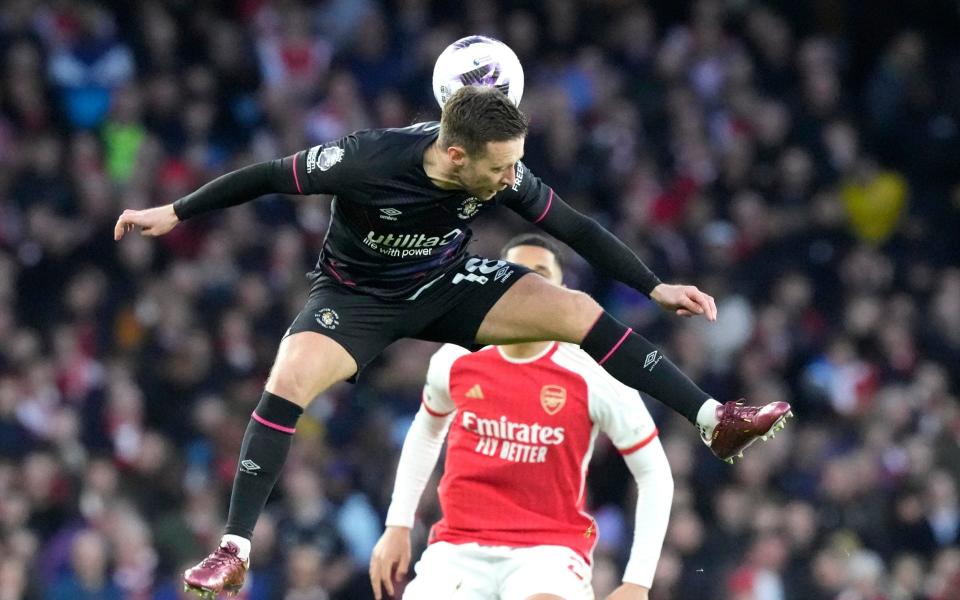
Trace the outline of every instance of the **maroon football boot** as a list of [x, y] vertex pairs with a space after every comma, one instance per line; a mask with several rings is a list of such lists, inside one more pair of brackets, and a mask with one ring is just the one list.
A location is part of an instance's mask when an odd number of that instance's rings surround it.
[[744, 405], [742, 400], [737, 401], [729, 401], [717, 408], [718, 422], [710, 436], [701, 434], [705, 443], [718, 458], [732, 464], [735, 456], [742, 458], [742, 454], [745, 449], [759, 439], [766, 440], [775, 436], [776, 432], [784, 428], [786, 419], [793, 416], [790, 404], [786, 402], [773, 402], [761, 407]]
[[212, 600], [222, 592], [226, 592], [230, 597], [238, 594], [243, 585], [250, 561], [239, 558], [239, 547], [231, 542], [222, 545], [201, 562], [184, 572], [184, 590], [194, 592], [205, 600]]

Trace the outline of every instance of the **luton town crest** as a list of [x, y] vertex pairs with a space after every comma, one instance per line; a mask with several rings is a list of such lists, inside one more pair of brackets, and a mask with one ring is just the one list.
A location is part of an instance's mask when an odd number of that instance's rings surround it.
[[475, 197], [469, 197], [462, 202], [458, 212], [458, 217], [464, 220], [472, 218], [479, 210], [480, 201]]
[[557, 385], [546, 385], [541, 388], [540, 397], [541, 405], [548, 415], [554, 415], [560, 411], [565, 404], [567, 393], [564, 387]]
[[316, 322], [323, 327], [329, 329], [335, 329], [339, 324], [339, 316], [336, 311], [330, 308], [322, 308], [315, 314]]

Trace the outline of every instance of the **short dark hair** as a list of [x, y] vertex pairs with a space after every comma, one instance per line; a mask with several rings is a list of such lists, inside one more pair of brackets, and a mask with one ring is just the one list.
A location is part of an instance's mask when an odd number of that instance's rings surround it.
[[461, 146], [471, 156], [481, 156], [485, 150], [487, 142], [497, 142], [506, 141], [527, 136], [528, 119], [511, 100], [497, 88], [490, 86], [468, 85], [460, 88], [447, 100], [442, 110], [439, 139], [442, 147]]
[[553, 254], [558, 265], [562, 268], [563, 264], [562, 257], [562, 252], [558, 244], [552, 240], [538, 233], [524, 233], [516, 236], [509, 240], [502, 248], [500, 252], [500, 257], [505, 258], [509, 251], [518, 246], [535, 246], [545, 249]]

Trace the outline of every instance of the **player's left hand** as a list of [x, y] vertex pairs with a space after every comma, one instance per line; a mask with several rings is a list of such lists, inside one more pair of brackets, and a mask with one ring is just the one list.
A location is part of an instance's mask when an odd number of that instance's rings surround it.
[[648, 600], [649, 589], [640, 585], [629, 583], [624, 583], [606, 597], [606, 600]]
[[405, 527], [388, 526], [374, 548], [370, 559], [369, 576], [376, 600], [381, 600], [384, 587], [390, 596], [394, 598], [394, 579], [400, 580], [405, 576], [411, 559], [411, 552], [410, 529]]
[[652, 290], [650, 297], [653, 300], [665, 310], [675, 311], [677, 315], [687, 317], [698, 315], [706, 317], [708, 321], [715, 321], [717, 317], [717, 310], [715, 301], [713, 297], [699, 290], [696, 286], [667, 284], [661, 283]]

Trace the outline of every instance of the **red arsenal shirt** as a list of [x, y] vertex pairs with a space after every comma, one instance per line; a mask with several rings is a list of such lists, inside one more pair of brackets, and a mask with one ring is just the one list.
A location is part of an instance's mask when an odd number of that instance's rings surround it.
[[520, 360], [509, 358], [495, 345], [473, 353], [452, 345], [443, 346], [431, 359], [423, 401], [426, 410], [437, 416], [455, 414], [450, 428], [444, 474], [438, 490], [444, 517], [432, 528], [430, 541], [516, 546], [561, 545], [573, 548], [589, 561], [597, 534], [596, 523], [584, 509], [584, 492], [587, 468], [598, 431], [604, 431], [623, 455], [644, 447], [658, 432], [638, 393], [616, 381], [576, 345], [554, 343], [538, 356]]

